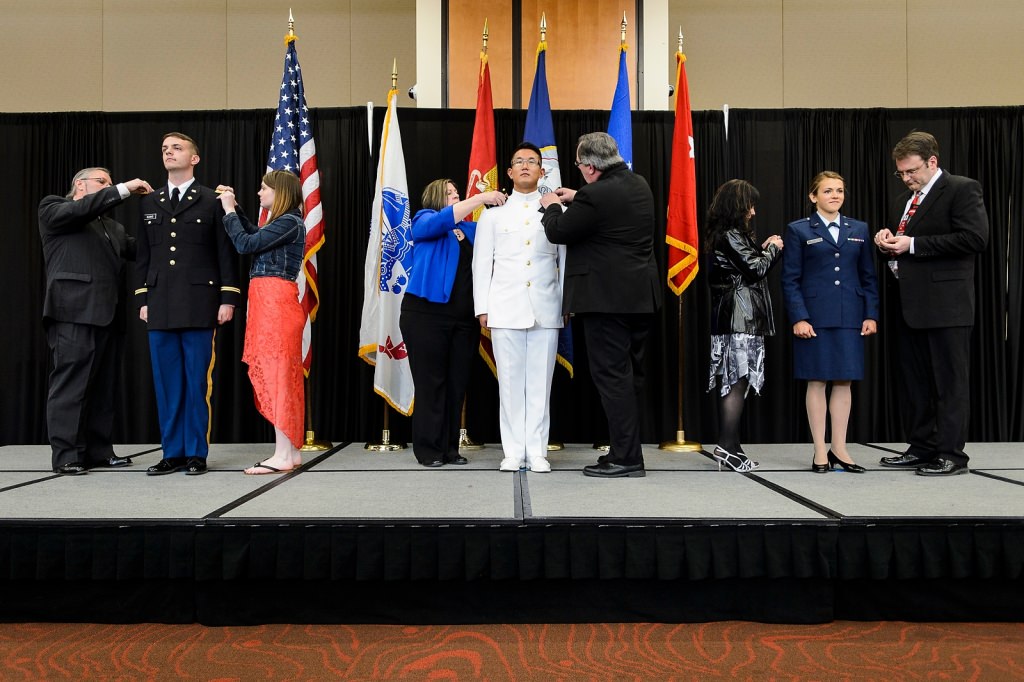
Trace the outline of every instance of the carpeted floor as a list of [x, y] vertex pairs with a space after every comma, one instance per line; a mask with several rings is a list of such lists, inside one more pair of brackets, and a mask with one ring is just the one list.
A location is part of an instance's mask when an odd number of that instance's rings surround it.
[[1024, 624], [974, 623], [939, 624], [838, 622], [816, 626], [771, 625], [743, 622], [700, 624], [485, 625], [481, 626], [319, 626], [277, 625], [213, 628], [195, 625], [0, 624], [0, 679], [84, 679], [319, 680], [323, 679], [494, 680], [701, 680], [713, 679], [784, 680], [1024, 680]]

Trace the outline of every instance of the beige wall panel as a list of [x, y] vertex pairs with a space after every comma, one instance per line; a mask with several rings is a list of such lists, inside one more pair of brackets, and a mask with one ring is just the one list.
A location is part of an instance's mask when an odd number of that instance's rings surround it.
[[450, 0], [448, 24], [448, 107], [453, 108], [476, 108], [480, 54], [484, 19], [488, 24], [488, 57], [492, 86], [493, 108], [511, 108], [512, 102], [511, 68], [512, 62], [512, 0], [497, 0], [483, 4], [476, 0]]
[[620, 27], [624, 12], [627, 19], [627, 68], [630, 86], [631, 108], [637, 110], [637, 51], [635, 5], [634, 0], [522, 0], [522, 105], [524, 109], [528, 106], [534, 78], [541, 15], [546, 14], [548, 31], [547, 42], [546, 71], [551, 109], [585, 109], [610, 110], [617, 80], [621, 37]]
[[[384, 106], [391, 83], [392, 64], [397, 59], [399, 98], [400, 106], [414, 106], [414, 101], [407, 97], [406, 92], [416, 81], [416, 5], [415, 0], [351, 0], [351, 32], [348, 38], [348, 67], [352, 75], [350, 106], [356, 106], [371, 101], [380, 106]], [[340, 40], [337, 49], [340, 60], [345, 53], [345, 44]], [[340, 61], [339, 68], [345, 68], [345, 61]]]
[[669, 51], [670, 73], [675, 74], [675, 50], [679, 26], [683, 29], [687, 71], [692, 108], [698, 110], [719, 109], [724, 105], [743, 108], [778, 108], [783, 106], [783, 0], [669, 0]]
[[788, 108], [828, 108], [907, 107], [906, 44], [906, 0], [835, 0], [825, 3], [818, 0], [786, 0], [784, 6], [784, 82], [783, 105]]
[[104, 78], [103, 83], [104, 109], [108, 111], [172, 111], [182, 109], [221, 109], [226, 107], [226, 6], [224, 0], [177, 0], [173, 3], [141, 3], [134, 0], [104, 0], [103, 19]]
[[0, 0], [0, 14], [3, 18], [5, 65], [0, 71], [0, 90], [6, 94], [0, 101], [0, 112], [31, 112], [62, 111], [71, 108], [81, 110], [103, 110], [103, 0], [50, 0], [45, 3], [20, 0]]
[[291, 0], [286, 5], [277, 0], [227, 0], [227, 107], [232, 109], [271, 108], [276, 106], [284, 60], [288, 13], [289, 6], [295, 19], [296, 48], [302, 69], [307, 102], [310, 107], [328, 107], [349, 106], [351, 79], [349, 48], [351, 28], [349, 0]]
[[958, 0], [907, 0], [909, 29], [908, 34], [909, 95], [908, 107], [1019, 105], [1024, 102], [1024, 43], [1020, 37], [1024, 22], [1024, 4], [1018, 0], [973, 0], [969, 3]]

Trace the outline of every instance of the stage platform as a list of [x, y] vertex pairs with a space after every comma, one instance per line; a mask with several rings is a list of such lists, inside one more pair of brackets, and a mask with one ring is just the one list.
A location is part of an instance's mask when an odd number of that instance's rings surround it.
[[271, 444], [214, 444], [206, 476], [146, 476], [145, 469], [161, 457], [158, 445], [124, 445], [116, 452], [133, 457], [134, 466], [68, 478], [52, 474], [48, 446], [0, 447], [0, 573], [4, 594], [0, 620], [204, 622], [210, 624], [273, 622], [528, 622], [756, 620], [783, 622], [824, 622], [835, 619], [1020, 620], [1024, 617], [1024, 446], [1019, 443], [970, 443], [971, 474], [934, 479], [878, 466], [878, 458], [901, 450], [901, 444], [858, 444], [849, 451], [869, 472], [811, 474], [809, 444], [752, 444], [744, 447], [762, 466], [748, 475], [719, 470], [707, 453], [670, 453], [645, 445], [647, 477], [609, 480], [584, 477], [580, 469], [601, 454], [586, 445], [572, 445], [551, 454], [552, 473], [499, 473], [500, 446], [465, 453], [471, 463], [428, 470], [416, 464], [411, 451], [367, 452], [360, 442], [309, 455], [301, 468], [285, 475], [245, 476], [240, 470], [271, 453]]

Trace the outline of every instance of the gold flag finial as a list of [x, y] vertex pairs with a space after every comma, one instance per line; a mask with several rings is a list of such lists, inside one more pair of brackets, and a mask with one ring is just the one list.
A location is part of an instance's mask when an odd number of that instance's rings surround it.
[[482, 53], [487, 54], [489, 33], [488, 30], [488, 21], [486, 17], [485, 20], [482, 36]]
[[288, 32], [285, 37], [284, 40], [286, 46], [298, 38], [294, 32], [294, 20], [291, 8], [289, 10], [288, 28]]
[[625, 11], [624, 10], [622, 21], [620, 27], [620, 37], [621, 45], [624, 46], [626, 45], [627, 20]]
[[395, 58], [393, 64], [392, 72], [391, 77], [391, 89], [393, 90], [397, 88], [398, 73], [397, 72], [397, 58]]
[[546, 22], [546, 13], [542, 13], [542, 16], [540, 24], [540, 42], [546, 42], [547, 23]]
[[683, 45], [683, 34], [680, 25], [678, 35], [677, 51], [682, 53]]

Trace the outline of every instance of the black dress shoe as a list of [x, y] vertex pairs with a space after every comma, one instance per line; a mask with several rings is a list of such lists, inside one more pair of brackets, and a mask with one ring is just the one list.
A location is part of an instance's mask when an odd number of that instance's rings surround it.
[[80, 463], [75, 462], [58, 466], [54, 470], [55, 473], [65, 476], [69, 476], [82, 475], [87, 473], [87, 467]]
[[949, 460], [939, 458], [932, 462], [923, 464], [916, 469], [916, 474], [924, 476], [941, 476], [965, 474], [969, 473], [969, 468], [965, 465], [957, 464]]
[[622, 477], [645, 477], [646, 474], [643, 463], [633, 464], [624, 464], [606, 461], [597, 464], [584, 467], [583, 472], [584, 476], [609, 478]]
[[155, 465], [151, 466], [147, 469], [147, 475], [164, 475], [174, 473], [182, 470], [186, 467], [187, 461], [184, 457], [177, 457], [175, 458], [167, 458], [163, 459]]
[[425, 467], [434, 468], [442, 467], [444, 465], [444, 461], [440, 459], [436, 459], [428, 462], [420, 462], [421, 465]]
[[132, 461], [130, 457], [121, 457], [113, 455], [104, 460], [90, 462], [90, 468], [118, 468], [132, 465]]
[[460, 455], [456, 455], [453, 459], [448, 459], [445, 463], [449, 464], [458, 465], [467, 465], [469, 460], [465, 457]]
[[879, 463], [883, 466], [895, 468], [912, 468], [917, 467], [930, 461], [922, 458], [914, 454], [908, 452], [897, 456], [887, 457], [882, 457]]
[[189, 457], [185, 467], [185, 475], [201, 475], [207, 473], [207, 464], [205, 458], [193, 457]]

